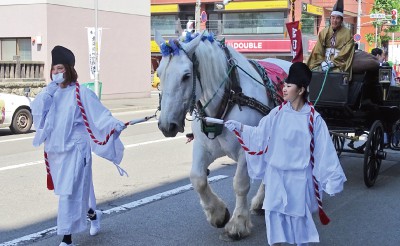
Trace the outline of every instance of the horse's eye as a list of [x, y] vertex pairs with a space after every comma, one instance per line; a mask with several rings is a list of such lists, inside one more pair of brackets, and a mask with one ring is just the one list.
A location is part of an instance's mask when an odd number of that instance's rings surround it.
[[189, 73], [185, 74], [182, 78], [182, 81], [188, 80], [190, 78], [191, 74]]

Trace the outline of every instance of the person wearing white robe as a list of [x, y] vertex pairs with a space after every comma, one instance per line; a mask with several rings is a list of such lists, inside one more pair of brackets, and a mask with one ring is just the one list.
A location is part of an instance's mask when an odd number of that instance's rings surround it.
[[255, 127], [243, 125], [239, 122], [232, 120], [225, 122], [225, 126], [231, 131], [236, 130], [240, 132], [245, 145], [252, 151], [265, 150], [268, 145], [268, 151], [262, 155], [251, 155], [246, 152], [248, 172], [251, 179], [261, 179], [265, 185], [265, 196], [263, 204], [269, 245], [278, 245], [285, 243], [303, 245], [313, 242], [319, 242], [319, 235], [312, 217], [312, 213], [318, 211], [318, 203], [314, 192], [313, 175], [318, 179], [320, 194], [322, 190], [331, 195], [341, 192], [346, 178], [339, 161], [325, 122], [317, 112], [314, 113], [314, 134], [315, 148], [313, 153], [315, 161], [313, 170], [310, 161], [310, 147], [311, 135], [309, 129], [310, 106], [307, 102], [307, 93], [306, 89], [311, 80], [311, 70], [303, 63], [299, 62], [293, 64], [290, 69], [288, 78], [283, 90], [284, 99], [287, 103], [280, 107], [275, 108], [259, 122], [259, 125]]
[[76, 99], [76, 86], [77, 75], [74, 68], [75, 58], [71, 51], [61, 46], [56, 46], [52, 51], [52, 67], [51, 76], [53, 81], [36, 96], [31, 105], [36, 132], [33, 142], [34, 147], [44, 143], [44, 149], [48, 156], [50, 171], [54, 187], [54, 193], [59, 196], [59, 201], [57, 221], [57, 235], [65, 235], [60, 246], [73, 245], [71, 235], [85, 230], [87, 225], [87, 215], [91, 220], [90, 234], [95, 235], [99, 232], [101, 211], [97, 210], [92, 178], [92, 151], [98, 155], [114, 163], [122, 176], [125, 171], [117, 165], [122, 161], [124, 147], [119, 138], [120, 132], [126, 127], [124, 123], [114, 118], [108, 109], [103, 106], [95, 94], [89, 89], [85, 87], [80, 87], [80, 97], [91, 129], [94, 135], [98, 140], [103, 141], [108, 133], [115, 128], [116, 131], [105, 145], [98, 145], [94, 143], [87, 132], [81, 112]]

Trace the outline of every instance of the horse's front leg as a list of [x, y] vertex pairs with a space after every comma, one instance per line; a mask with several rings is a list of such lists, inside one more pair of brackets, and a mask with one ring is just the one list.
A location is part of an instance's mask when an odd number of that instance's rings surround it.
[[247, 195], [250, 189], [250, 180], [247, 172], [247, 168], [245, 159], [244, 155], [240, 155], [238, 159], [236, 171], [233, 185], [236, 196], [236, 200], [234, 212], [232, 217], [228, 223], [225, 227], [225, 233], [221, 235], [221, 239], [226, 241], [239, 240], [249, 235], [251, 231], [252, 224], [251, 222], [250, 213], [247, 200]]
[[265, 213], [265, 212], [262, 208], [265, 195], [265, 186], [261, 181], [261, 183], [258, 190], [256, 195], [253, 198], [251, 202], [251, 204], [250, 211], [253, 213], [251, 214], [260, 215], [264, 215]]
[[230, 214], [225, 203], [214, 193], [208, 183], [207, 176], [207, 168], [215, 159], [204, 147], [197, 143], [196, 139], [194, 142], [193, 155], [193, 162], [191, 171], [190, 176], [191, 182], [194, 188], [198, 193], [200, 197], [200, 203], [203, 209], [206, 216], [208, 222], [213, 226], [219, 228], [223, 228], [229, 220]]

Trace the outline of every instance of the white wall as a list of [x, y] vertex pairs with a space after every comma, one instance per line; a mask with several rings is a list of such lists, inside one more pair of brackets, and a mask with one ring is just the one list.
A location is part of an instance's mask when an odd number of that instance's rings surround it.
[[[117, 12], [122, 13], [135, 14], [147, 16], [150, 16], [150, 0], [98, 0], [98, 10]], [[96, 0], [1, 0], [0, 5], [21, 5], [44, 4], [50, 4], [68, 6], [72, 7], [83, 8], [94, 9], [95, 3]]]
[[[125, 0], [111, 1], [99, 0], [99, 10], [101, 5], [110, 11], [98, 10], [98, 26], [103, 28], [102, 44], [100, 62], [101, 62], [100, 79], [103, 83], [103, 89], [102, 98], [126, 98], [149, 97], [151, 88], [150, 83], [151, 79], [150, 46], [150, 0], [131, 1]], [[29, 37], [42, 36], [42, 45], [32, 45], [32, 60], [45, 61], [45, 76], [47, 81], [51, 63], [51, 51], [54, 46], [59, 45], [65, 46], [73, 51], [76, 57], [76, 63], [75, 67], [79, 76], [78, 81], [83, 82], [91, 81], [89, 71], [87, 27], [95, 27], [95, 14], [92, 8], [77, 7], [79, 2], [92, 2], [94, 1], [64, 1], [60, 0], [38, 1], [2, 0], [0, 6], [0, 18], [8, 21], [0, 21], [0, 38], [9, 37]], [[119, 9], [124, 9], [123, 13], [114, 11]], [[142, 12], [145, 14], [131, 14], [127, 12], [136, 13]], [[12, 3], [12, 5], [5, 5], [5, 2]], [[43, 2], [50, 2], [53, 4], [47, 4]], [[66, 2], [70, 4], [60, 4]]]

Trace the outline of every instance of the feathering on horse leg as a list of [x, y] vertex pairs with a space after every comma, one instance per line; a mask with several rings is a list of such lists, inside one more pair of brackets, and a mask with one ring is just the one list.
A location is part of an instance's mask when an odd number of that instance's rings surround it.
[[206, 216], [207, 220], [211, 225], [215, 227], [220, 228], [224, 227], [229, 220], [230, 214], [225, 203], [214, 193], [208, 183], [207, 176], [207, 168], [212, 161], [206, 159], [202, 153], [198, 158], [196, 158], [196, 152], [198, 151], [194, 147], [194, 155], [191, 173], [190, 172], [190, 177], [192, 184], [194, 188], [198, 193], [200, 197], [200, 203]]
[[250, 209], [251, 213], [257, 215], [264, 215], [265, 213], [263, 209], [262, 208], [265, 195], [265, 185], [261, 182], [256, 195], [252, 198]]
[[244, 154], [239, 158], [238, 162], [233, 184], [236, 196], [236, 200], [235, 209], [231, 218], [227, 225], [225, 227], [225, 232], [230, 239], [239, 240], [250, 235], [252, 225], [250, 215], [249, 207], [247, 197], [248, 193], [250, 189], [250, 180], [247, 171]]

